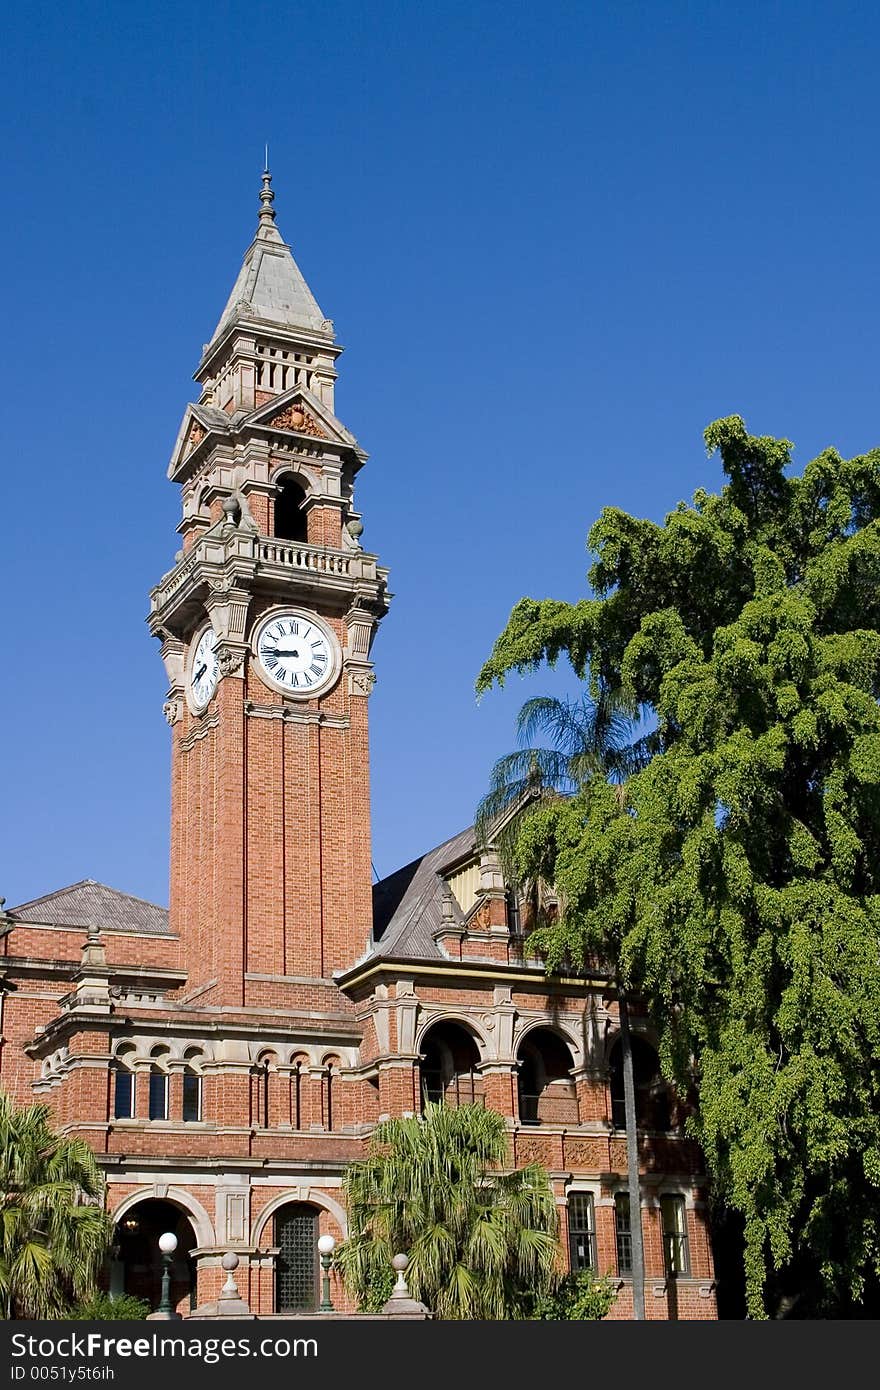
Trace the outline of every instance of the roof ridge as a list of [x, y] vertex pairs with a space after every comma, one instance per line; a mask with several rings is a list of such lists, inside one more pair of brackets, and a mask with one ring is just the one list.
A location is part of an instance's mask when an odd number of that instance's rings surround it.
[[85, 878], [43, 894], [7, 910], [12, 913], [34, 907], [51, 899], [80, 888], [89, 887], [98, 887], [116, 895], [161, 911], [168, 912], [168, 908], [153, 901], [114, 887], [101, 881], [90, 878]]

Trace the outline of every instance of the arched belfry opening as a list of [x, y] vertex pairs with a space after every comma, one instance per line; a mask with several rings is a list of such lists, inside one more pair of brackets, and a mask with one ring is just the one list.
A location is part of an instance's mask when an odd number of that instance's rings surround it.
[[304, 506], [306, 496], [305, 491], [299, 482], [292, 477], [285, 477], [279, 480], [273, 509], [273, 535], [278, 539], [300, 542], [307, 541], [307, 518]]

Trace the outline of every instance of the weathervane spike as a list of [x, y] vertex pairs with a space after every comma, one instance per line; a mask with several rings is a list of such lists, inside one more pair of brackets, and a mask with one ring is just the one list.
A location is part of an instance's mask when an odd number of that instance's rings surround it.
[[271, 176], [268, 166], [268, 145], [266, 145], [266, 166], [262, 175], [262, 185], [260, 197], [259, 226], [265, 228], [270, 228], [274, 226], [275, 220], [275, 212], [273, 207], [274, 195], [271, 186]]

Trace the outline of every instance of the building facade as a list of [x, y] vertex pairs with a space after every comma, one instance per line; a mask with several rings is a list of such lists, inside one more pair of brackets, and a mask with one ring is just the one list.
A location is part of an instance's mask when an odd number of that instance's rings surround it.
[[[180, 550], [150, 596], [149, 626], [160, 644], [169, 687], [164, 709], [172, 742], [171, 857], [169, 910], [87, 880], [4, 912], [0, 918], [0, 1083], [20, 1100], [46, 1099], [64, 1131], [89, 1141], [106, 1173], [116, 1235], [108, 1277], [112, 1288], [158, 1299], [158, 1233], [175, 1229], [174, 1296], [181, 1313], [218, 1295], [226, 1249], [240, 1254], [239, 1287], [256, 1313], [307, 1311], [318, 1305], [318, 1233], [346, 1234], [341, 1188], [345, 1164], [360, 1157], [378, 1119], [418, 1111], [426, 1099], [486, 1104], [508, 1118], [511, 1164], [541, 1161], [551, 1174], [564, 1232], [563, 1259], [621, 1281], [612, 1316], [631, 1316], [630, 1225], [616, 1005], [607, 977], [552, 979], [526, 955], [520, 909], [491, 847], [466, 830], [376, 885], [371, 886], [368, 727], [374, 634], [389, 609], [388, 572], [362, 547], [354, 484], [367, 456], [335, 413], [337, 342], [276, 225], [270, 175], [264, 174], [257, 232], [196, 374], [201, 394], [185, 413], [167, 473], [181, 494]], [[648, 1031], [635, 1040], [649, 1318], [716, 1316], [703, 1164], [662, 1084]]]

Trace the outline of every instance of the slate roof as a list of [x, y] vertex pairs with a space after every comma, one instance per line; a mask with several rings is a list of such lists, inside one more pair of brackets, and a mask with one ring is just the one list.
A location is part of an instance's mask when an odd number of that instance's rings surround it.
[[87, 879], [8, 910], [8, 915], [19, 922], [24, 922], [86, 928], [91, 924], [103, 931], [126, 931], [148, 936], [170, 936], [167, 909], [92, 880]]
[[230, 430], [230, 417], [227, 412], [215, 406], [198, 404], [190, 407], [193, 415], [204, 427], [210, 430], [218, 430], [227, 434]]
[[[322, 330], [325, 318], [280, 232], [275, 225], [275, 214], [271, 205], [274, 198], [270, 188], [271, 178], [265, 173], [259, 226], [254, 240], [247, 251], [236, 281], [211, 340], [211, 347], [237, 316], [266, 320], [283, 326]], [[238, 306], [242, 301], [245, 307], [239, 311]]]
[[[374, 927], [372, 957], [397, 958], [439, 959], [443, 956], [432, 935], [442, 924], [443, 879], [442, 871], [456, 864], [475, 849], [474, 827], [468, 828], [374, 885], [373, 892]], [[453, 899], [453, 907], [457, 917], [461, 915]]]

